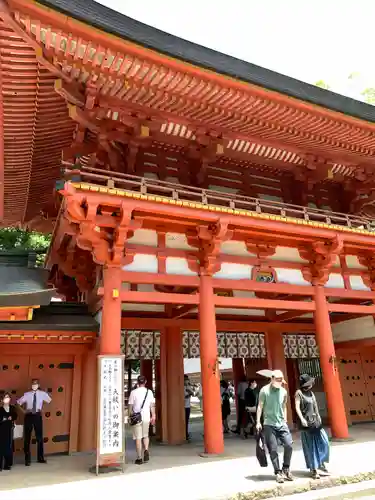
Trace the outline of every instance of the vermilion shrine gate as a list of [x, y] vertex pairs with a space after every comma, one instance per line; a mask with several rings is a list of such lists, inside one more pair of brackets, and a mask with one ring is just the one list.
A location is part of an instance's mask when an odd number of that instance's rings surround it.
[[[294, 386], [296, 373], [292, 358], [310, 359], [319, 356], [330, 424], [334, 437], [348, 438], [348, 422], [375, 419], [375, 408], [372, 404], [374, 369], [374, 228], [375, 107], [297, 81], [168, 35], [86, 0], [83, 7], [73, 0], [0, 0], [1, 93], [0, 114], [3, 128], [0, 209], [3, 225], [21, 224], [42, 231], [54, 231], [47, 261], [51, 282], [68, 301], [85, 302], [100, 322], [100, 335], [57, 335], [53, 344], [47, 335], [0, 334], [0, 365], [19, 347], [51, 361], [64, 349], [73, 356], [79, 344], [80, 359], [74, 364], [73, 393], [82, 382], [80, 408], [72, 405], [74, 444], [68, 451], [93, 449], [95, 441], [96, 354], [125, 354], [143, 359], [141, 368], [149, 375], [155, 358], [161, 439], [174, 444], [184, 440], [183, 403], [183, 355], [201, 355], [206, 453], [223, 452], [218, 356], [234, 357], [235, 377], [242, 375], [246, 357], [248, 374], [259, 367], [281, 368]], [[360, 321], [367, 321], [366, 340], [361, 341]], [[334, 332], [341, 332], [335, 352]]]

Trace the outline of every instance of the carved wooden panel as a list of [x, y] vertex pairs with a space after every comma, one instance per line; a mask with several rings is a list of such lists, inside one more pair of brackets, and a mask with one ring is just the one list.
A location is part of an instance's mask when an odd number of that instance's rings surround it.
[[295, 335], [289, 334], [283, 336], [284, 346], [284, 353], [286, 358], [299, 359], [313, 359], [319, 357], [319, 352], [314, 335], [305, 335], [297, 334]]
[[[266, 351], [264, 333], [232, 332], [217, 332], [218, 357], [227, 358], [261, 359], [266, 358]], [[122, 333], [122, 351], [124, 352], [126, 359], [160, 359], [160, 332], [154, 331], [124, 330]], [[319, 357], [318, 349], [313, 335], [284, 335], [284, 350], [286, 358], [303, 359], [311, 359]], [[195, 331], [185, 331], [183, 334], [183, 354], [184, 358], [200, 358], [200, 349], [199, 332]]]

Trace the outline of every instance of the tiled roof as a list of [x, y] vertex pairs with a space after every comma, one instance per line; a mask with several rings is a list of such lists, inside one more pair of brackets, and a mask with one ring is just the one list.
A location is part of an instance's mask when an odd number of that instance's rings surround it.
[[371, 122], [375, 122], [375, 107], [348, 97], [315, 86], [219, 52], [182, 39], [140, 22], [106, 7], [92, 0], [79, 1], [75, 0], [37, 0], [37, 2], [101, 30], [164, 54], [212, 71], [225, 75], [308, 102], [336, 111]]

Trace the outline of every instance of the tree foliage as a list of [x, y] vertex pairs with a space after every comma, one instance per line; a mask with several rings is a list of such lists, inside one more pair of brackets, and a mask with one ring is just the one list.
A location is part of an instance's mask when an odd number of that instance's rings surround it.
[[[363, 101], [371, 105], [375, 105], [375, 87], [366, 87], [363, 91], [359, 91], [358, 100], [362, 97]], [[348, 75], [348, 83], [355, 81], [360, 79], [361, 75], [357, 72], [353, 72]], [[319, 80], [314, 84], [317, 86], [324, 89], [331, 90], [331, 88], [329, 84], [323, 80]], [[359, 80], [359, 86], [361, 83]], [[352, 83], [349, 84], [352, 85]]]
[[321, 88], [328, 90], [330, 89], [330, 87], [324, 80], [320, 80], [316, 82], [315, 85]]
[[4, 251], [9, 250], [32, 250], [44, 252], [48, 249], [51, 241], [51, 235], [47, 234], [47, 235], [31, 231], [11, 227], [9, 228], [4, 228], [0, 229], [0, 250]]
[[365, 102], [369, 104], [375, 105], [375, 88], [371, 87], [367, 88], [360, 94], [363, 96]]

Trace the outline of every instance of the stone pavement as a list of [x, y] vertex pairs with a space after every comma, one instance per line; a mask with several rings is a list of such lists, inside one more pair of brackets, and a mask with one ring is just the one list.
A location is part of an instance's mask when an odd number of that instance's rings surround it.
[[[85, 495], [94, 498], [108, 498], [108, 493], [113, 494], [113, 498], [127, 497], [148, 498], [161, 498], [165, 500], [205, 500], [217, 498], [231, 498], [240, 493], [249, 495], [241, 498], [267, 498], [259, 492], [266, 490], [270, 491], [276, 487], [271, 468], [260, 469], [255, 456], [255, 444], [253, 440], [242, 440], [236, 436], [229, 436], [226, 440], [226, 452], [224, 457], [206, 459], [199, 456], [202, 446], [201, 433], [197, 430], [191, 444], [174, 447], [156, 445], [152, 447], [152, 455], [150, 463], [139, 466], [129, 463], [124, 474], [104, 475], [97, 478], [86, 471], [93, 460], [91, 456], [52, 457], [47, 465], [34, 464], [27, 469], [21, 465], [15, 466], [11, 472], [1, 472], [0, 491], [0, 500], [46, 500], [75, 499]], [[330, 468], [334, 476], [354, 476], [360, 473], [375, 471], [375, 464], [372, 459], [375, 445], [375, 425], [368, 424], [351, 428], [351, 434], [355, 441], [343, 443], [333, 443]], [[292, 469], [296, 478], [294, 487], [300, 491], [309, 488], [310, 480], [306, 471], [298, 436], [296, 435]], [[129, 462], [135, 459], [134, 443], [129, 442], [127, 452]]]

